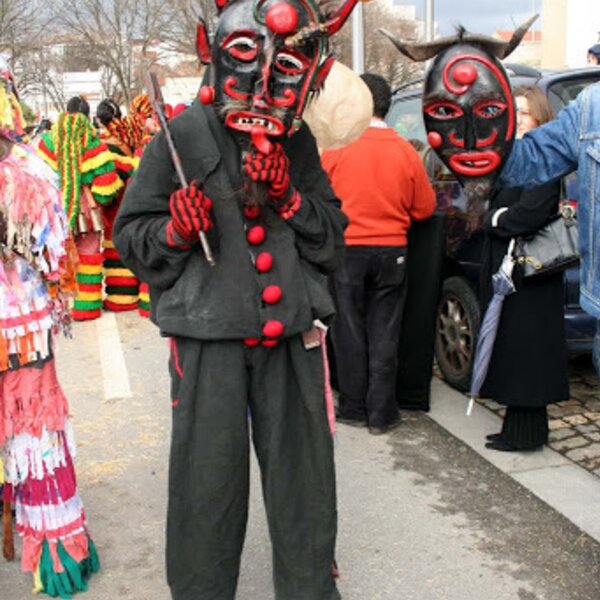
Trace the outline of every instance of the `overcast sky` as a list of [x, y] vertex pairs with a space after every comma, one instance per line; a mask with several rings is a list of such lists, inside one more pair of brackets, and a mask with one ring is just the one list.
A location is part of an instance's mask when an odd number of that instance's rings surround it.
[[[473, 33], [491, 34], [498, 29], [514, 29], [533, 14], [541, 11], [541, 0], [434, 0], [434, 17], [437, 24], [437, 35], [441, 36], [453, 33], [455, 25], [460, 24]], [[415, 4], [419, 18], [423, 18], [426, 4], [426, 0], [396, 0], [400, 3], [409, 4]], [[539, 29], [541, 17], [534, 24], [533, 29]]]

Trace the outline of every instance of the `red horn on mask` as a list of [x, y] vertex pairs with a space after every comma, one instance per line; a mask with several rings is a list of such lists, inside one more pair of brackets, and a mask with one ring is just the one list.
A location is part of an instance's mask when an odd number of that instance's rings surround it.
[[346, 0], [337, 10], [330, 20], [329, 18], [325, 24], [327, 32], [329, 36], [334, 35], [344, 24], [358, 1], [359, 0]]
[[202, 17], [199, 16], [196, 33], [196, 51], [198, 58], [203, 65], [208, 65], [211, 60], [211, 46], [205, 21]]
[[215, 0], [215, 3], [218, 13], [222, 13], [221, 12], [224, 8], [231, 0]]

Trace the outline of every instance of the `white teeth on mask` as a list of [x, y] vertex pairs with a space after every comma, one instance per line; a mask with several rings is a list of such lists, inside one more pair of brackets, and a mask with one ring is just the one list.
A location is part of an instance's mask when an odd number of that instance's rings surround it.
[[270, 121], [263, 118], [257, 117], [239, 117], [237, 120], [237, 124], [243, 126], [256, 126], [254, 125], [265, 127], [269, 131], [275, 131], [275, 125]]

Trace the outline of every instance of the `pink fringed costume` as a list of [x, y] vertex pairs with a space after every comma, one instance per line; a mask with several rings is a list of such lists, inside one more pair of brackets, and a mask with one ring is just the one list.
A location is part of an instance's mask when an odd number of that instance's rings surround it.
[[53, 337], [60, 329], [69, 334], [68, 298], [74, 293], [76, 260], [54, 173], [31, 149], [15, 144], [0, 164], [0, 455], [3, 462], [3, 498], [15, 507], [16, 528], [23, 540], [21, 558], [22, 570], [34, 574], [34, 590], [55, 597], [70, 598], [72, 593], [85, 590], [89, 576], [100, 568], [96, 551], [87, 531], [84, 511], [77, 489], [73, 461], [75, 450], [69, 417], [68, 403], [57, 378], [53, 353]]

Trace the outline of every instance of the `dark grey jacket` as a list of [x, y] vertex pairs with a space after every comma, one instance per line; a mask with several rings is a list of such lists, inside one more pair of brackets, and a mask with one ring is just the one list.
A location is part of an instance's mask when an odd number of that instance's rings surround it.
[[[290, 179], [303, 198], [299, 211], [287, 221], [278, 216], [268, 205], [263, 211], [262, 223], [266, 229], [266, 240], [258, 246], [249, 246], [245, 230], [254, 224], [244, 216], [241, 206], [240, 147], [212, 110], [197, 101], [169, 124], [188, 182], [195, 180], [204, 185], [204, 193], [212, 200], [214, 226], [207, 235], [217, 263], [212, 269], [204, 259], [199, 243], [188, 250], [169, 247], [166, 240], [166, 227], [170, 218], [169, 196], [179, 185], [163, 133], [158, 133], [145, 151], [138, 169], [126, 192], [113, 228], [113, 240], [124, 262], [141, 280], [150, 283], [152, 318], [164, 335], [175, 335], [203, 339], [240, 339], [260, 336], [262, 325], [269, 320], [280, 320], [284, 325], [284, 337], [308, 330], [315, 317], [325, 321], [333, 315], [333, 305], [326, 286], [326, 275], [337, 267], [343, 247], [343, 232], [347, 221], [321, 167], [314, 139], [306, 124], [290, 138], [282, 138], [281, 142], [290, 160]], [[265, 305], [260, 297], [264, 287], [272, 284], [280, 286], [283, 292], [281, 301], [272, 305]], [[257, 273], [253, 263], [254, 256], [265, 251], [273, 255], [273, 267], [269, 273]]]

